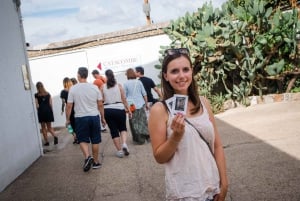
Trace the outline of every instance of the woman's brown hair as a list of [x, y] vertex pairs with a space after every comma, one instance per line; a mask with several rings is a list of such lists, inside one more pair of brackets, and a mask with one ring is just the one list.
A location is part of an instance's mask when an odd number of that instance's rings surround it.
[[47, 95], [48, 93], [45, 89], [42, 82], [37, 82], [36, 85], [37, 91], [39, 96], [40, 95]]
[[136, 79], [136, 75], [134, 69], [130, 68], [128, 70], [127, 68], [126, 75], [128, 80], [131, 79]]
[[107, 87], [108, 89], [115, 86], [117, 83], [117, 82], [114, 75], [113, 71], [110, 69], [109, 69], [105, 71], [105, 73], [107, 80]]
[[71, 80], [67, 77], [66, 76], [63, 80], [63, 85], [65, 89], [69, 90], [73, 84]]

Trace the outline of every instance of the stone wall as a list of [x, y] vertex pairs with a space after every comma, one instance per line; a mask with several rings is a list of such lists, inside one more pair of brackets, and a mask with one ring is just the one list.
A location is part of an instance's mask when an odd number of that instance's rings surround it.
[[299, 101], [300, 99], [300, 93], [284, 93], [282, 94], [274, 94], [264, 95], [262, 98], [258, 96], [253, 96], [249, 98], [251, 103], [251, 105], [261, 104], [277, 102], [297, 101]]
[[[263, 97], [257, 96], [251, 96], [247, 98], [249, 98], [250, 106], [253, 106], [259, 104], [265, 104], [277, 102], [283, 102], [296, 101], [300, 101], [300, 92], [296, 93], [292, 93], [274, 94], [264, 95]], [[233, 100], [229, 100], [224, 103], [224, 110], [227, 110], [238, 107], [245, 107], [245, 106], [235, 102]]]

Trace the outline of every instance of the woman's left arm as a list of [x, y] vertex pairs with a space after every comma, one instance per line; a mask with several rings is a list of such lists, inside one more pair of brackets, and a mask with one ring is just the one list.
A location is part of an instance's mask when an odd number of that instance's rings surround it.
[[224, 151], [221, 140], [216, 124], [213, 112], [212, 111], [211, 106], [208, 100], [206, 98], [204, 102], [204, 103], [208, 111], [210, 120], [212, 122], [214, 130], [215, 135], [214, 150], [214, 155], [218, 169], [220, 178], [220, 194], [217, 195], [214, 200], [217, 201], [224, 201], [227, 193], [228, 187], [228, 181], [226, 169], [226, 163]]
[[145, 102], [145, 106], [146, 110], [149, 110], [148, 99], [147, 100], [147, 95], [143, 96], [143, 98]]
[[148, 101], [147, 94], [145, 89], [141, 81], [139, 79], [139, 82], [138, 82], [140, 86], [141, 90], [141, 93], [143, 97], [145, 104], [146, 110], [149, 110]]
[[125, 92], [121, 84], [118, 84], [121, 96], [121, 99], [123, 104], [125, 108], [125, 111], [128, 112], [129, 116], [130, 119], [132, 117], [132, 113], [131, 113], [129, 105], [126, 99]]

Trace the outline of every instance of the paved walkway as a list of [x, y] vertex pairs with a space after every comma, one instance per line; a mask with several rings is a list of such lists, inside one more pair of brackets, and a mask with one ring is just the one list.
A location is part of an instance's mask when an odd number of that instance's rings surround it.
[[[225, 147], [230, 185], [229, 191], [226, 201], [300, 201], [300, 101], [264, 104], [243, 108], [232, 109], [216, 116], [219, 129]], [[45, 155], [37, 160], [34, 164], [2, 192], [0, 194], [0, 201], [58, 201], [62, 200], [67, 201], [75, 200], [86, 201], [157, 201], [164, 200], [164, 173], [163, 166], [156, 163], [152, 155], [151, 144], [133, 145], [130, 136], [129, 140], [130, 156], [122, 159], [115, 157], [115, 151], [109, 133], [102, 133], [103, 139], [100, 150], [103, 167], [97, 170], [91, 170], [87, 173], [82, 171], [82, 155], [78, 145], [72, 145], [72, 137], [63, 129], [59, 137], [60, 141], [58, 146], [51, 146], [45, 150]]]

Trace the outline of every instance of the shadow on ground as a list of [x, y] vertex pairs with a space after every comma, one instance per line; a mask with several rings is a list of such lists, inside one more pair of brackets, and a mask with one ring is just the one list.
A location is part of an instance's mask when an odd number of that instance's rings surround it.
[[231, 201], [281, 201], [285, 200], [292, 201], [300, 201], [300, 193], [299, 189], [300, 185], [300, 160], [284, 152], [260, 139], [256, 138], [241, 130], [231, 127], [226, 123], [219, 120], [218, 123], [225, 148], [226, 160], [227, 158], [228, 175], [230, 182], [229, 192], [226, 200]]

